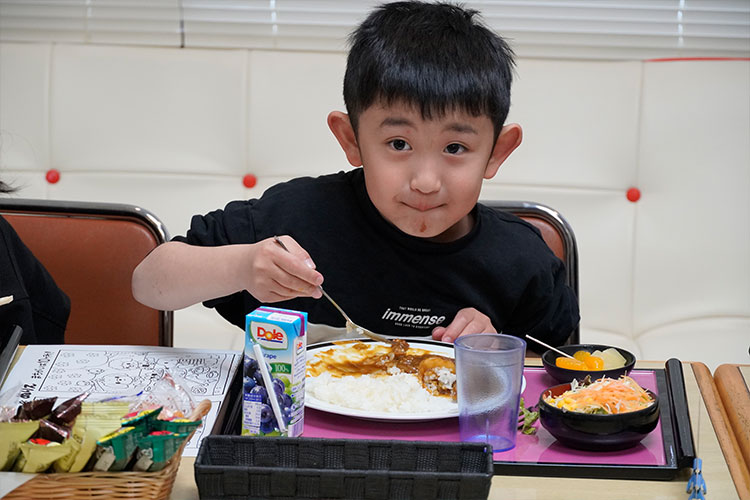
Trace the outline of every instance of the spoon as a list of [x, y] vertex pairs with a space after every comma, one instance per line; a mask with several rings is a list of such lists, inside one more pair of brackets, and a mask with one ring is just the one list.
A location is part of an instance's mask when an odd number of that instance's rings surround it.
[[527, 338], [534, 341], [541, 345], [558, 353], [559, 354], [568, 358], [575, 359], [574, 357], [547, 344], [529, 335], [526, 335]]
[[[317, 286], [325, 298], [330, 301], [332, 305], [336, 308], [346, 321], [346, 328], [347, 332], [355, 331], [359, 334], [384, 343], [391, 343], [394, 341], [383, 336], [370, 331], [354, 323], [344, 311], [333, 299], [328, 293], [323, 290], [322, 286]], [[274, 236], [274, 241], [286, 251], [290, 252], [278, 236]]]

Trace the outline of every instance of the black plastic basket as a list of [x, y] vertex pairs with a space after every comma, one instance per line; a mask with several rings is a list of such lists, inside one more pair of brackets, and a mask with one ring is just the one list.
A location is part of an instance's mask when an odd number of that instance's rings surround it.
[[201, 500], [220, 499], [318, 499], [323, 498], [356, 500], [459, 499], [484, 499], [488, 498], [493, 472], [492, 451], [487, 444], [479, 443], [407, 441], [235, 436], [210, 435], [202, 440], [195, 464], [195, 477]]

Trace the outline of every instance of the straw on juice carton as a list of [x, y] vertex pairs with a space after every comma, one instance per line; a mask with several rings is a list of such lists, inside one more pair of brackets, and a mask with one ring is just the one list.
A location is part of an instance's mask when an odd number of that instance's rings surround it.
[[[307, 313], [263, 306], [246, 315], [246, 339], [244, 355], [244, 377], [242, 435], [281, 435], [293, 437], [301, 435], [304, 421], [304, 389], [306, 365], [306, 337]], [[280, 414], [282, 422], [280, 426], [276, 413]], [[264, 370], [271, 383], [263, 376]], [[262, 369], [261, 363], [265, 364], [265, 370]]]

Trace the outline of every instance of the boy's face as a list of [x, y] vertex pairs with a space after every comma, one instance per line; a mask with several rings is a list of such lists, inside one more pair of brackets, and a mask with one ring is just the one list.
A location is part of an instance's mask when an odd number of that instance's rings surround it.
[[360, 115], [355, 143], [348, 148], [337, 132], [330, 116], [329, 123], [352, 164], [363, 166], [368, 195], [383, 217], [399, 229], [409, 235], [443, 241], [452, 241], [468, 233], [475, 223], [469, 214], [478, 200], [483, 179], [493, 177], [509, 151], [500, 158], [493, 150], [495, 145], [492, 121], [486, 116], [473, 116], [461, 111], [448, 112], [443, 117], [425, 121], [419, 111], [404, 105], [387, 105], [375, 103]]

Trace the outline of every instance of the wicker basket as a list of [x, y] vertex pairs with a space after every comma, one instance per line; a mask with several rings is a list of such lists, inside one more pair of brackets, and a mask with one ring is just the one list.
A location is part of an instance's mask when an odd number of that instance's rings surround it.
[[[180, 463], [182, 453], [189, 437], [163, 469], [155, 472], [95, 472], [39, 474], [3, 497], [3, 500], [67, 500], [142, 499], [167, 500], [170, 495]], [[190, 417], [194, 420], [205, 417], [211, 405], [210, 401], [204, 399]]]

